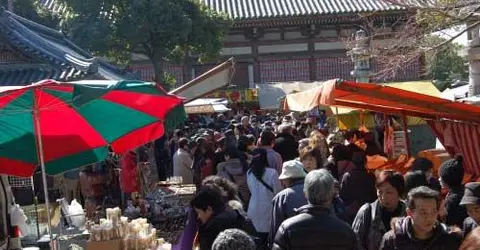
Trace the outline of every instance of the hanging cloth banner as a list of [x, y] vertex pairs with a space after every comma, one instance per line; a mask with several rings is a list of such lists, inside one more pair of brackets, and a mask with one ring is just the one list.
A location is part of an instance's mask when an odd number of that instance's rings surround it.
[[432, 129], [449, 154], [453, 157], [457, 154], [461, 154], [463, 156], [465, 169], [468, 173], [472, 174], [477, 177], [480, 177], [480, 125], [478, 124], [465, 123], [448, 120], [435, 121], [431, 120], [427, 120], [428, 124]]

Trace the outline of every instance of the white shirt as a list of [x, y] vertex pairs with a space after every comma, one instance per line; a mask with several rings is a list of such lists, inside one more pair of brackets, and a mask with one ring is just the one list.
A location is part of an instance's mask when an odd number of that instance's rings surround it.
[[270, 230], [272, 215], [272, 200], [276, 194], [282, 190], [281, 184], [278, 178], [279, 176], [276, 170], [270, 168], [266, 168], [265, 172], [262, 178], [263, 181], [271, 187], [274, 191], [273, 193], [264, 186], [254, 175], [251, 171], [248, 171], [247, 176], [247, 182], [251, 195], [251, 196], [247, 213], [248, 216], [251, 220], [257, 231], [261, 233], [268, 233]]
[[193, 160], [188, 152], [183, 149], [179, 148], [173, 157], [173, 175], [176, 176], [181, 176], [183, 179], [183, 183], [186, 184], [192, 184], [193, 182], [193, 177], [192, 170]]

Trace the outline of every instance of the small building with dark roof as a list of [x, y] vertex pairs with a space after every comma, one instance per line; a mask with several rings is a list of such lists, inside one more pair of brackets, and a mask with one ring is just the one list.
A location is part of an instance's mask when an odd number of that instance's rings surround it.
[[25, 85], [45, 79], [52, 79], [60, 81], [67, 81], [87, 79], [108, 80], [136, 79], [137, 75], [124, 71], [107, 62], [102, 59], [93, 56], [67, 39], [65, 35], [58, 31], [49, 28], [21, 17], [0, 7], [0, 85], [6, 86]]

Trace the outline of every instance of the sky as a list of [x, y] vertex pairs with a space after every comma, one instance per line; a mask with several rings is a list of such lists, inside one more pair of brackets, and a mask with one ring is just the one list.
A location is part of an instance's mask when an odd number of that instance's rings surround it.
[[[460, 28], [455, 28], [447, 29], [437, 32], [433, 33], [435, 34], [445, 38], [448, 39], [455, 35], [459, 33], [459, 30], [462, 30], [462, 27], [458, 27]], [[466, 46], [468, 43], [467, 33], [466, 32], [454, 40], [454, 42]]]

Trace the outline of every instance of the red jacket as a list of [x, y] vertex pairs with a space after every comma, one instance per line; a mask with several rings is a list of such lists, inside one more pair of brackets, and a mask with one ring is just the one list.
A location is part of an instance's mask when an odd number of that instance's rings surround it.
[[121, 175], [122, 179], [122, 191], [125, 193], [131, 193], [140, 191], [140, 188], [137, 167], [137, 156], [135, 152], [130, 151], [128, 152], [123, 154], [121, 159], [122, 173]]

